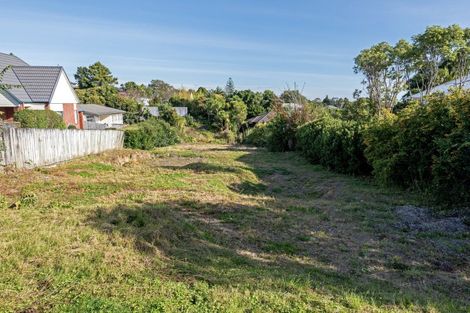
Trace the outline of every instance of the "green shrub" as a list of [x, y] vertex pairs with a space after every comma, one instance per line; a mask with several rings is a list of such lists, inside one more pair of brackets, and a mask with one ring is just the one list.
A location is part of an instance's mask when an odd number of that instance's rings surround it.
[[52, 128], [65, 129], [66, 127], [62, 117], [54, 111], [48, 110], [31, 110], [25, 109], [15, 113], [14, 118], [15, 121], [19, 122], [22, 128], [38, 128], [47, 129]]
[[324, 117], [299, 127], [297, 134], [297, 148], [313, 163], [320, 164], [332, 170], [343, 173], [365, 175], [370, 173], [370, 167], [364, 155], [363, 132], [364, 126], [358, 122], [341, 120], [336, 118], [326, 116]]
[[181, 130], [182, 129], [183, 129], [186, 123], [186, 119], [185, 118], [178, 115], [175, 109], [168, 104], [158, 105], [159, 113], [159, 117], [172, 126], [176, 127]]
[[19, 203], [21, 208], [29, 208], [35, 206], [38, 202], [38, 197], [35, 193], [31, 192], [24, 192], [26, 193], [22, 193], [20, 198]]
[[248, 130], [244, 139], [243, 143], [256, 146], [263, 147], [267, 146], [267, 142], [269, 135], [269, 130], [266, 124], [259, 124], [254, 127]]
[[437, 94], [428, 98], [425, 105], [410, 104], [395, 116], [380, 119], [371, 125], [365, 134], [366, 154], [373, 167], [373, 173], [380, 182], [387, 184], [395, 184], [405, 187], [412, 187], [428, 191], [437, 200], [441, 203], [449, 205], [455, 204], [464, 205], [470, 203], [470, 140], [470, 92], [456, 92], [449, 95]]
[[290, 123], [289, 119], [287, 115], [278, 114], [267, 126], [267, 133], [269, 134], [266, 139], [266, 145], [270, 151], [276, 151], [280, 152], [293, 150], [295, 147], [296, 133], [296, 129], [297, 125]]
[[153, 118], [143, 122], [132, 125], [125, 129], [125, 138], [124, 143], [126, 148], [149, 150], [158, 147], [166, 146], [178, 143], [179, 142], [179, 138], [175, 129], [171, 127], [167, 122]]

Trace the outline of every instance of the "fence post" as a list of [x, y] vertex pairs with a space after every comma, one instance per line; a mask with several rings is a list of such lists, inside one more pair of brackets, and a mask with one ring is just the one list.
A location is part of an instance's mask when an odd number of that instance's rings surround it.
[[3, 172], [4, 170], [5, 165], [6, 167], [5, 154], [6, 148], [4, 142], [4, 126], [2, 122], [0, 122], [0, 172]]

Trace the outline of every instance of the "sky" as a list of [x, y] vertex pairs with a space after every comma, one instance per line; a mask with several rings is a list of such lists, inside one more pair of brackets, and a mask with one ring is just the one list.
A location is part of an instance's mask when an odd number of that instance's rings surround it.
[[279, 93], [295, 84], [310, 98], [329, 96], [351, 97], [355, 89], [360, 89], [362, 77], [353, 73], [354, 58], [361, 50], [381, 41], [393, 43], [403, 38], [410, 40], [413, 35], [421, 32], [428, 26], [458, 24], [465, 27], [470, 27], [470, 0], [440, 0], [331, 0], [327, 1], [301, 0], [234, 0], [110, 1], [47, 1], [0, 0], [0, 52], [13, 53], [32, 65], [63, 65], [71, 81], [78, 66], [86, 66], [98, 61], [108, 66], [121, 83], [128, 81], [147, 84], [151, 79], [161, 79], [177, 87], [191, 88], [224, 86], [228, 78], [232, 77], [237, 89], [272, 90]]

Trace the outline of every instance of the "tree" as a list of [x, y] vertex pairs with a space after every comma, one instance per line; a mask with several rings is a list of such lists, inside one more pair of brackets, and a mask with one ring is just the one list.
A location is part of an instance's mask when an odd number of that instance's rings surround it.
[[231, 126], [233, 131], [238, 131], [239, 128], [246, 119], [247, 117], [247, 106], [240, 98], [236, 97], [228, 104], [228, 109], [230, 117]]
[[355, 60], [354, 73], [363, 73], [364, 77], [363, 83], [365, 86], [371, 102], [376, 106], [379, 113], [382, 108], [391, 110], [398, 100], [398, 95], [405, 89], [406, 83], [410, 70], [411, 46], [406, 40], [401, 40], [394, 46], [384, 42], [374, 45], [370, 48], [362, 50]]
[[162, 80], [152, 80], [148, 86], [149, 92], [152, 98], [151, 103], [154, 105], [156, 105], [168, 102], [173, 95], [175, 94], [176, 90], [174, 87], [167, 83]]
[[110, 70], [100, 62], [96, 62], [88, 67], [78, 67], [75, 76], [76, 81], [77, 79], [78, 86], [80, 89], [89, 88], [93, 88], [107, 86], [112, 86], [114, 87], [117, 82], [117, 78], [112, 75]]
[[[246, 104], [248, 118], [254, 117], [260, 115], [266, 111], [266, 109], [263, 105], [263, 95], [258, 92], [254, 92], [251, 90], [244, 90], [240, 91], [237, 91], [234, 93], [232, 98], [238, 98]], [[232, 99], [228, 99], [229, 102]]]
[[455, 60], [453, 68], [453, 75], [456, 81], [457, 87], [462, 88], [470, 73], [470, 28], [466, 28], [463, 32], [463, 40], [459, 41], [460, 45], [456, 50], [455, 56]]
[[450, 80], [452, 76], [449, 70], [453, 65], [455, 60], [461, 58], [458, 62], [462, 67], [458, 66], [458, 76], [462, 77], [466, 73], [468, 65], [465, 59], [467, 56], [464, 47], [468, 47], [468, 39], [465, 40], [468, 32], [457, 25], [452, 25], [446, 28], [439, 26], [429, 26], [424, 32], [413, 37], [414, 59], [413, 65], [416, 73], [415, 77], [415, 84], [419, 87], [422, 97], [430, 94], [435, 86], [446, 81]]
[[76, 91], [77, 95], [82, 103], [93, 104], [99, 104], [106, 105], [110, 103], [117, 94], [117, 89], [112, 86], [100, 86], [102, 87], [97, 87], [82, 89], [77, 89]]
[[308, 103], [308, 99], [304, 96], [302, 95], [302, 91], [298, 89], [296, 84], [294, 84], [294, 88], [290, 90], [290, 87], [281, 94], [280, 97], [281, 100], [286, 103], [293, 103], [297, 104], [304, 105]]
[[132, 81], [130, 81], [123, 84], [121, 84], [121, 89], [125, 92], [127, 96], [133, 99], [138, 100], [141, 98], [145, 98], [149, 95], [149, 91], [147, 87], [143, 84], [138, 84]]
[[225, 91], [226, 95], [231, 95], [236, 91], [234, 83], [231, 77], [230, 77], [227, 82], [225, 87]]
[[266, 112], [267, 110], [273, 109], [280, 100], [274, 92], [270, 90], [265, 90], [262, 95], [262, 105]]
[[0, 91], [10, 89], [11, 87], [10, 85], [2, 83], [4, 75], [9, 70], [10, 66], [8, 66], [6, 67], [0, 71]]

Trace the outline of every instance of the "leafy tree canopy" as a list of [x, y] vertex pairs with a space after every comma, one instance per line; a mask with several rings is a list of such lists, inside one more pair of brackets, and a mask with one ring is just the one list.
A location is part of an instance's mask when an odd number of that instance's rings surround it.
[[89, 88], [93, 88], [107, 86], [112, 86], [114, 87], [117, 82], [117, 78], [112, 75], [110, 70], [100, 62], [97, 62], [87, 67], [78, 67], [75, 76], [77, 82], [80, 89]]

